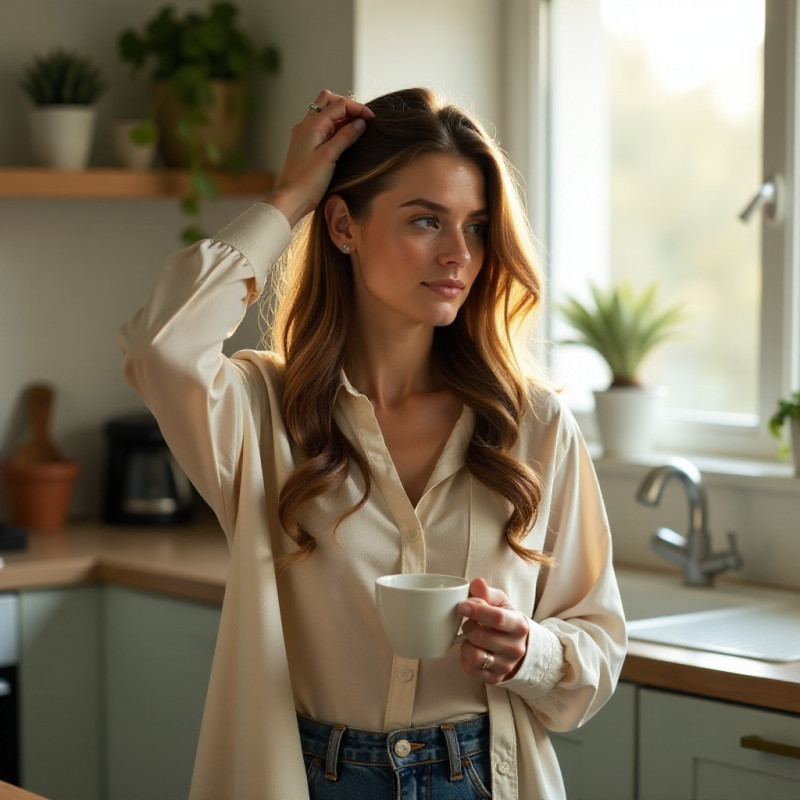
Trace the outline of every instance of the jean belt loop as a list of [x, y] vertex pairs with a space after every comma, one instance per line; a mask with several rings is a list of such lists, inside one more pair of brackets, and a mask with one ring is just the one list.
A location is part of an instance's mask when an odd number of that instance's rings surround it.
[[338, 780], [337, 768], [338, 764], [339, 750], [343, 734], [346, 730], [345, 726], [337, 725], [332, 725], [330, 733], [326, 757], [325, 772], [324, 778], [334, 781]]
[[450, 765], [450, 781], [457, 781], [462, 780], [463, 776], [461, 765], [461, 761], [460, 752], [457, 735], [453, 724], [449, 723], [445, 723], [440, 727], [444, 735], [447, 747]]

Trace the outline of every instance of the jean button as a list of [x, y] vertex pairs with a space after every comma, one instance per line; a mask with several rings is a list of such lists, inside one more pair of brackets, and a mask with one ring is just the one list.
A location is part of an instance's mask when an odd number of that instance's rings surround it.
[[408, 740], [402, 739], [395, 743], [394, 748], [396, 755], [402, 758], [408, 756], [411, 751], [411, 746]]

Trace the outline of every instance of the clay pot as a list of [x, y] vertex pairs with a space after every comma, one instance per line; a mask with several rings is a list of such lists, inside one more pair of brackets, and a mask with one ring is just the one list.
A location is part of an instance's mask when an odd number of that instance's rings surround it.
[[35, 530], [59, 529], [65, 525], [69, 513], [74, 483], [80, 471], [80, 464], [76, 461], [58, 461], [23, 463], [7, 462], [2, 465], [2, 475], [7, 496], [12, 524]]

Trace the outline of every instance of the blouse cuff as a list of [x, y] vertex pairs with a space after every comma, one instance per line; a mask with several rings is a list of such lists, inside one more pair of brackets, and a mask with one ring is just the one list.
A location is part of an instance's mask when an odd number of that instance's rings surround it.
[[564, 670], [564, 657], [562, 644], [554, 632], [543, 625], [535, 622], [531, 622], [526, 653], [518, 670], [514, 676], [501, 684], [502, 687], [517, 694], [529, 704], [546, 695], [561, 681]]
[[258, 203], [249, 208], [228, 224], [214, 236], [213, 240], [227, 244], [241, 253], [253, 268], [256, 279], [256, 285], [260, 291], [265, 283], [271, 267], [279, 258], [289, 244], [291, 237], [291, 228], [285, 216], [270, 204]]

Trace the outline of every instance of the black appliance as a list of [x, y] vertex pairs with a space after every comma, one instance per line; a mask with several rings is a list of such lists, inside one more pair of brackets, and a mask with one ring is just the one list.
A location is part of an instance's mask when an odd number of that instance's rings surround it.
[[155, 418], [149, 412], [112, 419], [105, 424], [107, 448], [105, 483], [103, 499], [103, 517], [106, 522], [125, 524], [170, 524], [188, 521], [192, 517], [195, 495], [190, 483], [165, 443]]
[[17, 786], [20, 779], [18, 673], [18, 597], [12, 593], [0, 594], [0, 780]]

